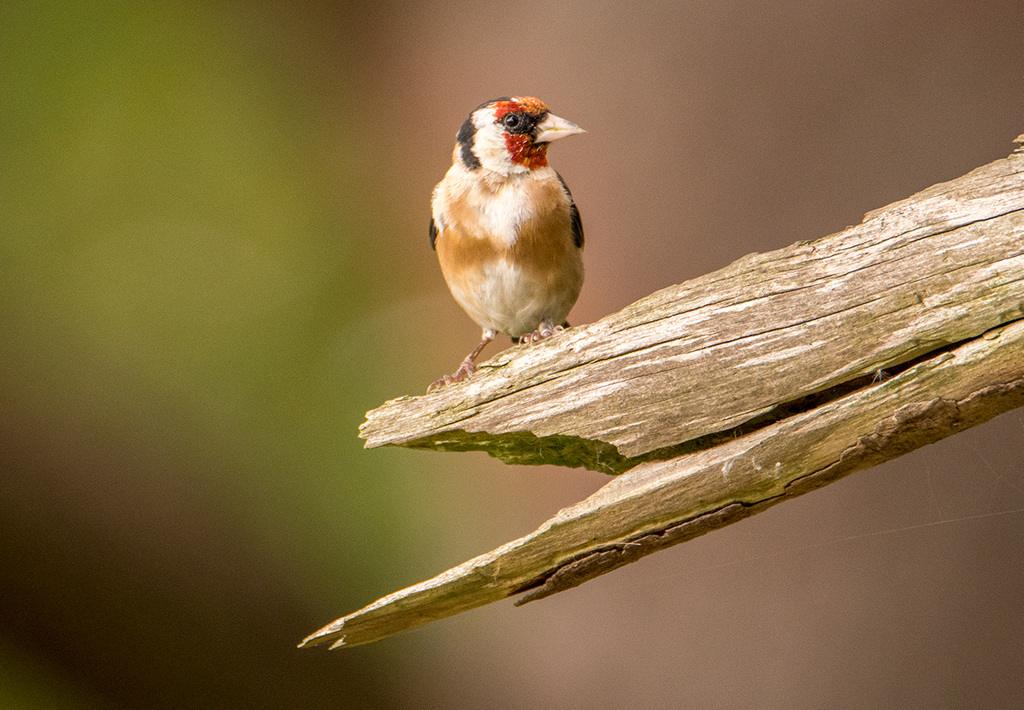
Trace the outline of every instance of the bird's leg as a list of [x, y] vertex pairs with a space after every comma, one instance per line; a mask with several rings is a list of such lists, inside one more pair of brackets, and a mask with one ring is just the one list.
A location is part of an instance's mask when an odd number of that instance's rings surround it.
[[562, 331], [570, 325], [567, 322], [563, 325], [556, 326], [549, 320], [542, 322], [534, 332], [522, 336], [519, 340], [519, 344], [530, 344], [538, 342]]
[[497, 333], [492, 330], [484, 330], [482, 334], [482, 340], [478, 345], [462, 362], [456, 371], [437, 380], [428, 387], [428, 393], [435, 391], [449, 384], [463, 380], [477, 370], [475, 361], [487, 345], [496, 337]]

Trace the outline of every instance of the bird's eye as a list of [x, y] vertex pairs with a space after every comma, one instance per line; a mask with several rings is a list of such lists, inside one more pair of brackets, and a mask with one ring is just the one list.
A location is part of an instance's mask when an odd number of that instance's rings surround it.
[[502, 124], [508, 129], [516, 129], [522, 124], [522, 117], [518, 114], [510, 113], [502, 118]]

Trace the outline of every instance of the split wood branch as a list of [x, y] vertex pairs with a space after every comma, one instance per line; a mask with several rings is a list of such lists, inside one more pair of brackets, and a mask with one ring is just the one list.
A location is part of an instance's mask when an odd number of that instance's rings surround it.
[[567, 589], [634, 560], [758, 512], [777, 503], [961, 431], [1024, 404], [1024, 152], [1014, 154], [867, 215], [861, 224], [825, 238], [764, 254], [752, 254], [715, 273], [661, 291], [591, 325], [574, 328], [541, 344], [509, 349], [486, 363], [466, 382], [429, 395], [396, 399], [369, 413], [361, 432], [369, 447], [391, 445], [448, 450], [484, 450], [510, 463], [552, 463], [620, 474], [589, 498], [560, 512], [533, 533], [414, 586], [392, 594], [313, 633], [302, 644], [357, 645], [526, 591], [519, 604]]

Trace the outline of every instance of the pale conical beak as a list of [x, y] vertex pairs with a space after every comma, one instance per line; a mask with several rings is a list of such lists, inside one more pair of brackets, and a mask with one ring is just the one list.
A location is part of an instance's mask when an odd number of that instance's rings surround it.
[[562, 138], [587, 132], [577, 125], [567, 120], [549, 113], [542, 122], [537, 125], [537, 133], [535, 139], [535, 143], [544, 143], [553, 141]]

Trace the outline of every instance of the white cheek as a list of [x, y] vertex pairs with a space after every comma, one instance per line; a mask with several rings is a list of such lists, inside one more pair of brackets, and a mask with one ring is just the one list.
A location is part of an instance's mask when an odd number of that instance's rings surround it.
[[519, 164], [513, 163], [507, 149], [504, 131], [495, 123], [491, 111], [479, 111], [473, 118], [476, 129], [474, 137], [473, 151], [485, 169], [492, 171], [504, 176], [529, 172], [529, 168]]
[[484, 169], [502, 176], [518, 175], [529, 172], [529, 168], [513, 162], [508, 152], [503, 135], [492, 131], [478, 132], [474, 145], [474, 152], [480, 160]]

